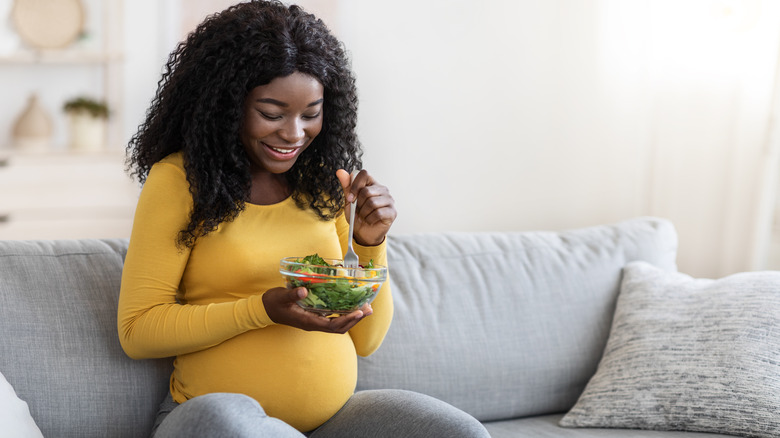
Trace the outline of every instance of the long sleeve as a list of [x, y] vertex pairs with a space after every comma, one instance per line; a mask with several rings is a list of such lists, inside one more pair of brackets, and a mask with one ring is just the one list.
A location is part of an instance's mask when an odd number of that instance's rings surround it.
[[[356, 352], [361, 356], [368, 356], [379, 348], [390, 326], [394, 310], [391, 289], [389, 282], [390, 269], [388, 266], [388, 277], [371, 305], [374, 312], [350, 329], [349, 333], [355, 345]], [[386, 240], [376, 247], [367, 247], [360, 245], [353, 241], [354, 248], [362, 265], [367, 265], [371, 259], [376, 264], [387, 266]], [[342, 253], [345, 253], [347, 248], [348, 224], [343, 214], [336, 222], [339, 236], [342, 243]]]
[[177, 298], [183, 274], [190, 256], [190, 250], [176, 245], [177, 234], [187, 223], [192, 201], [185, 175], [180, 166], [164, 162], [154, 165], [141, 193], [136, 211], [132, 233], [123, 271], [118, 310], [118, 328], [121, 344], [127, 354], [134, 358], [168, 357], [197, 351], [216, 345], [243, 332], [273, 324], [265, 312], [260, 294], [232, 301], [196, 305], [180, 303]]

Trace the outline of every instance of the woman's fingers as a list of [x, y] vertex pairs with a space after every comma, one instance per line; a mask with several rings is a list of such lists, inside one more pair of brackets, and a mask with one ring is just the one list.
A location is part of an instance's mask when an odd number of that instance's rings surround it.
[[[387, 187], [380, 184], [365, 170], [359, 171], [353, 179], [347, 171], [340, 169], [335, 173], [344, 189], [345, 197], [347, 204], [356, 199], [355, 230], [355, 240], [364, 245], [369, 246], [377, 245], [382, 242], [397, 216], [394, 201]], [[349, 213], [348, 209], [352, 207], [347, 205], [345, 212]]]
[[263, 296], [263, 302], [266, 312], [273, 322], [290, 326], [309, 331], [319, 331], [331, 333], [345, 333], [362, 319], [370, 314], [370, 306], [343, 316], [329, 317], [305, 310], [296, 304], [298, 300], [304, 298], [308, 293], [305, 288], [286, 289], [282, 288], [275, 288], [266, 292]]
[[361, 190], [358, 198], [356, 216], [368, 225], [372, 225], [381, 222], [387, 222], [392, 223], [397, 214], [394, 207], [394, 200], [385, 186], [379, 185], [366, 186]]
[[344, 191], [345, 195], [346, 202], [348, 203], [352, 202], [349, 195], [351, 193], [349, 191], [351, 183], [351, 177], [350, 173], [343, 169], [338, 169], [336, 175]]

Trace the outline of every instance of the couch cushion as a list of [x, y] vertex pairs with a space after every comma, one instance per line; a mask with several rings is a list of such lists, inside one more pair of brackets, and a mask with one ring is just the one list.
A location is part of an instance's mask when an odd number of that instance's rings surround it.
[[492, 438], [724, 438], [726, 435], [705, 433], [675, 432], [668, 432], [622, 429], [585, 428], [581, 429], [568, 429], [558, 426], [562, 414], [551, 415], [490, 422], [484, 424]]
[[129, 359], [120, 348], [116, 322], [117, 304], [126, 240], [64, 240], [60, 241], [0, 241], [0, 370], [14, 387], [20, 398], [28, 403], [33, 417], [46, 437], [135, 437], [148, 436], [158, 404], [166, 394], [171, 370], [170, 360], [138, 361]]
[[738, 273], [718, 280], [696, 279], [681, 273], [668, 273], [640, 261], [627, 265], [609, 340], [597, 372], [574, 407], [563, 419], [561, 425], [593, 427], [627, 427], [643, 429], [718, 432], [741, 436], [773, 438], [780, 432], [780, 271]]
[[485, 421], [567, 411], [572, 406], [595, 371], [608, 336], [623, 267], [630, 260], [645, 260], [667, 270], [676, 270], [676, 233], [669, 221], [653, 218], [639, 218], [621, 223], [561, 232], [475, 233], [430, 233], [388, 237], [388, 261], [395, 304], [394, 321], [381, 348], [371, 356], [359, 360], [358, 389], [399, 388], [422, 392], [446, 401]]

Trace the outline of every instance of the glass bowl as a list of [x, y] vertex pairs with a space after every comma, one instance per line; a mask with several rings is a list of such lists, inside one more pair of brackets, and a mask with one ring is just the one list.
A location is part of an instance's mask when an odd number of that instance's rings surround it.
[[[325, 315], [335, 314], [340, 315], [347, 314], [358, 309], [375, 298], [381, 286], [387, 278], [387, 268], [381, 265], [359, 266], [351, 276], [347, 268], [343, 268], [343, 261], [339, 259], [322, 259], [315, 255], [305, 257], [286, 257], [280, 261], [280, 272], [286, 282], [287, 288], [305, 287], [308, 291], [307, 297], [298, 301], [298, 305], [306, 310]], [[315, 257], [319, 260], [314, 261], [311, 257]]]

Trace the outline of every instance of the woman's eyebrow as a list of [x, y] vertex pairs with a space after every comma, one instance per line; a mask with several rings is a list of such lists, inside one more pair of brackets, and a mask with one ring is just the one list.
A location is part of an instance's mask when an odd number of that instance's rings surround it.
[[[267, 103], [282, 107], [286, 107], [290, 106], [286, 103], [272, 98], [260, 98], [255, 101], [261, 103]], [[307, 105], [309, 107], [315, 106], [323, 102], [325, 99], [321, 98]]]

